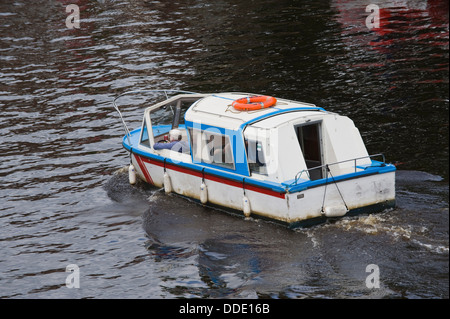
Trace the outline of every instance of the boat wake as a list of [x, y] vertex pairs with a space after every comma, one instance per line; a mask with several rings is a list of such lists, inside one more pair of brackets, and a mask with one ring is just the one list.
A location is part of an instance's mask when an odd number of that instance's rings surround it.
[[424, 172], [416, 171], [398, 171], [396, 183], [397, 203], [396, 208], [386, 210], [380, 213], [350, 217], [344, 217], [340, 219], [304, 230], [300, 229], [295, 231], [305, 232], [312, 242], [314, 247], [321, 247], [320, 236], [325, 232], [339, 230], [354, 234], [359, 238], [363, 236], [384, 237], [392, 243], [402, 243], [419, 251], [426, 251], [434, 254], [449, 255], [448, 224], [449, 209], [448, 204], [448, 185], [442, 177]]
[[128, 165], [115, 171], [111, 177], [104, 186], [105, 191], [106, 191], [109, 198], [116, 202], [123, 203], [146, 200], [148, 198], [157, 190], [145, 183], [138, 179], [135, 185], [130, 185], [128, 177]]

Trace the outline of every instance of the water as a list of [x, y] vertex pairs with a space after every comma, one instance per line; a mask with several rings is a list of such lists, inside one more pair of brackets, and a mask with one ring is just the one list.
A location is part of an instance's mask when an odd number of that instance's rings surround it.
[[[38, 3], [5, 0], [0, 3], [0, 180], [0, 298], [413, 298], [448, 298], [449, 227], [448, 182], [449, 23], [446, 0], [380, 2], [381, 29], [368, 30], [365, 23], [367, 1], [298, 1], [260, 0], [198, 1], [49, 1]], [[371, 154], [385, 152], [387, 161], [398, 163], [397, 194], [398, 208], [378, 214], [349, 218], [307, 229], [290, 230], [264, 221], [246, 220], [207, 208], [141, 184], [130, 186], [123, 169], [128, 163], [127, 153], [121, 148], [122, 126], [112, 106], [113, 97], [130, 89], [174, 88], [200, 92], [237, 91], [264, 93], [307, 102], [350, 116], [359, 128]], [[140, 124], [144, 103], [130, 100], [121, 107], [128, 124], [133, 129]], [[80, 6], [81, 28], [70, 30], [65, 26], [65, 6], [73, 2]], [[375, 263], [380, 270], [380, 288], [366, 288], [366, 266]], [[79, 266], [80, 289], [65, 287], [68, 264]]]

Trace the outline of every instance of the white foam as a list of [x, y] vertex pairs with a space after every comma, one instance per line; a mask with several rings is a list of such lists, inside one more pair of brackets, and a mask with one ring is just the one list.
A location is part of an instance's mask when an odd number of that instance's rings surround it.
[[448, 254], [449, 252], [449, 247], [448, 247], [441, 245], [436, 245], [423, 243], [418, 240], [413, 239], [411, 242], [427, 249], [430, 251], [440, 254]]

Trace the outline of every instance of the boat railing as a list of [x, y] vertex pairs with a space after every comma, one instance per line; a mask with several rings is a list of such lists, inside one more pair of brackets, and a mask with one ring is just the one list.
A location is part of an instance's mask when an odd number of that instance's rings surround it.
[[370, 155], [351, 159], [322, 165], [302, 170], [295, 175], [294, 182], [290, 185], [297, 185], [298, 181], [301, 177], [303, 173], [307, 173], [309, 180], [310, 178], [310, 171], [318, 169], [321, 169], [326, 168], [327, 170], [327, 175], [328, 173], [328, 168], [331, 166], [340, 164], [348, 162], [354, 162], [354, 170], [356, 173], [358, 168], [357, 165], [357, 161], [363, 159], [369, 158], [371, 159], [375, 157], [381, 157], [382, 161], [380, 165], [386, 165], [385, 158], [384, 154], [380, 153], [378, 154]]
[[117, 105], [116, 101], [120, 98], [126, 95], [138, 94], [153, 93], [163, 93], [166, 97], [166, 99], [169, 99], [169, 94], [179, 93], [182, 94], [197, 94], [194, 92], [180, 90], [162, 89], [155, 89], [153, 90], [137, 90], [125, 92], [121, 94], [114, 98], [113, 103], [115, 109], [118, 113], [124, 128], [125, 134], [127, 137], [128, 143], [131, 145], [130, 137], [131, 135], [130, 131], [127, 126], [121, 112], [120, 111]]

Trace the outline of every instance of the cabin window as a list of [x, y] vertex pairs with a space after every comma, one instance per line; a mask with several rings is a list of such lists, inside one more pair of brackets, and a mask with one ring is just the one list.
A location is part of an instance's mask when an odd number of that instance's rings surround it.
[[210, 164], [234, 170], [235, 168], [233, 157], [232, 147], [229, 136], [222, 134], [217, 130], [205, 130], [189, 129], [192, 150], [194, 161]]
[[262, 141], [249, 140], [245, 140], [246, 147], [247, 153], [247, 159], [249, 167], [250, 173], [254, 173], [264, 175], [268, 175], [267, 170], [264, 152], [263, 145]]
[[[157, 142], [162, 141], [171, 129], [180, 129], [183, 133], [185, 129], [184, 116], [189, 107], [200, 98], [196, 97], [184, 97], [179, 99], [172, 101], [167, 104], [160, 107], [150, 112], [151, 123], [150, 128], [153, 127], [154, 141]], [[183, 140], [185, 140], [187, 133], [183, 135]]]
[[140, 144], [150, 147], [150, 144], [148, 132], [147, 127], [145, 119], [144, 122], [142, 132]]

